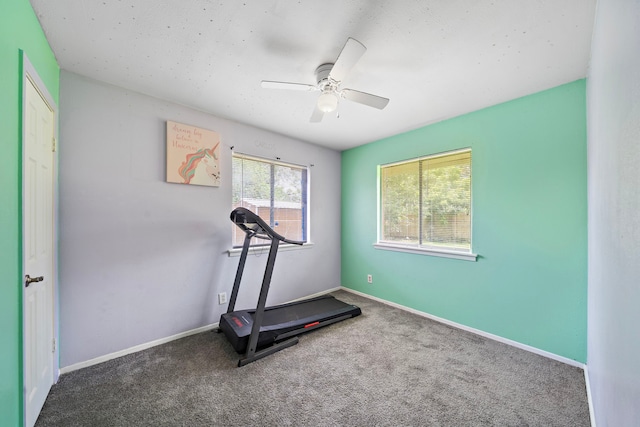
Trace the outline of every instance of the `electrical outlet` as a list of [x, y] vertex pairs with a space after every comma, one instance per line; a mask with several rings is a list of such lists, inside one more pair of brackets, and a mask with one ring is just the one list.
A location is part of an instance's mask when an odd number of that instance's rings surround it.
[[226, 292], [223, 292], [218, 294], [218, 300], [220, 305], [223, 304], [225, 304], [227, 301], [227, 296]]
[[372, 284], [372, 276], [373, 275], [369, 274], [367, 276], [367, 282], [371, 284]]

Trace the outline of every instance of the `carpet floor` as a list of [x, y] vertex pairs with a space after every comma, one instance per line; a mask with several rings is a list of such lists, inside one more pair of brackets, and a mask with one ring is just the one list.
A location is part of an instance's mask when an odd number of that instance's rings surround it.
[[338, 291], [335, 297], [362, 307], [362, 315], [301, 336], [299, 344], [241, 368], [236, 368], [238, 357], [223, 335], [213, 331], [194, 335], [143, 351], [62, 375], [50, 394], [35, 426], [425, 426], [591, 426], [583, 370], [415, 315], [344, 291]]

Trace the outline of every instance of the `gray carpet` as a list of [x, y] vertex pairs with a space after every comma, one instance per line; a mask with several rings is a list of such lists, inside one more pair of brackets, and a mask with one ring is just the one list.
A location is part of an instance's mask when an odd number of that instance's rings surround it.
[[299, 344], [241, 368], [236, 367], [238, 356], [226, 341], [224, 335], [213, 332], [198, 334], [127, 356], [63, 375], [52, 389], [36, 425], [41, 426], [479, 426], [591, 426], [582, 370], [411, 314], [340, 290], [335, 294], [339, 299], [361, 306], [363, 315], [302, 336]]

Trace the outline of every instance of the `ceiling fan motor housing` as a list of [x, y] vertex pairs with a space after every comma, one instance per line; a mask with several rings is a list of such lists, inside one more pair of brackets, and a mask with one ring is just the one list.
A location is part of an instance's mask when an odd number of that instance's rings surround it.
[[328, 84], [329, 85], [337, 86], [336, 82], [331, 81], [329, 77], [330, 72], [335, 64], [331, 63], [326, 63], [321, 65], [317, 68], [315, 72], [319, 89], [324, 91]]

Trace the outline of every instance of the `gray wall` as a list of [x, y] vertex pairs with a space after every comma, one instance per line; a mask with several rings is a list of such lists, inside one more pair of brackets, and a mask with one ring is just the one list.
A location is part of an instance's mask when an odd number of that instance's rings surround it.
[[610, 426], [637, 426], [640, 421], [640, 337], [638, 330], [640, 318], [640, 2], [636, 0], [599, 0], [592, 49], [592, 62], [588, 83], [588, 120], [589, 240], [588, 369], [597, 425], [601, 427]]
[[[269, 302], [278, 303], [340, 286], [340, 156], [338, 152], [216, 117], [181, 106], [101, 83], [62, 71], [60, 91], [60, 308], [60, 367], [67, 366], [216, 322], [226, 306], [217, 305], [217, 293], [224, 291], [230, 293], [239, 258], [226, 255], [231, 243], [231, 145], [238, 152], [310, 166], [310, 203], [312, 248], [278, 253]], [[176, 121], [218, 131], [222, 139], [221, 163], [222, 185], [218, 188], [165, 183], [165, 120]], [[237, 307], [255, 307], [267, 254], [249, 257]]]

